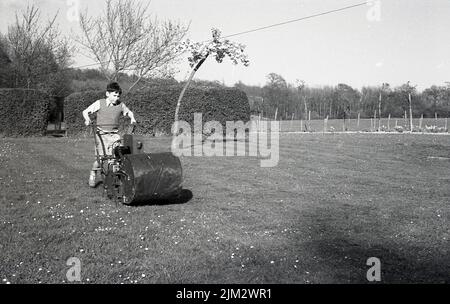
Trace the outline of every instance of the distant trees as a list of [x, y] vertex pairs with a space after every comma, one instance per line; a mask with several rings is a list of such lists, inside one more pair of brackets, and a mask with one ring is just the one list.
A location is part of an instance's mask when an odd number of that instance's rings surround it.
[[130, 73], [136, 76], [135, 83], [130, 86], [129, 91], [144, 78], [173, 76], [172, 64], [178, 55], [178, 45], [187, 32], [188, 27], [169, 20], [162, 22], [155, 18], [151, 19], [148, 11], [149, 3], [145, 5], [134, 0], [106, 0], [106, 7], [103, 15], [95, 18], [87, 16], [87, 12], [80, 14], [80, 26], [83, 34], [77, 40], [87, 52], [87, 55], [99, 64], [100, 70], [106, 79], [119, 81], [123, 73]]
[[288, 102], [288, 94], [289, 92], [286, 80], [282, 76], [275, 73], [271, 73], [266, 76], [267, 80], [267, 84], [263, 88], [263, 93], [265, 104], [267, 107], [263, 110], [273, 118], [275, 117], [275, 114], [279, 114], [282, 118], [286, 110]]
[[450, 85], [444, 86], [438, 86], [434, 85], [429, 88], [425, 89], [422, 94], [422, 99], [424, 100], [425, 108], [423, 109], [423, 113], [428, 116], [432, 116], [436, 113], [442, 115], [442, 112], [450, 113]]
[[381, 119], [382, 113], [381, 109], [382, 105], [382, 101], [384, 97], [390, 90], [390, 85], [387, 83], [383, 83], [380, 88], [379, 94], [378, 109], [378, 131], [380, 131], [381, 127]]
[[7, 53], [7, 48], [8, 48], [6, 40], [0, 36], [0, 87], [9, 87], [10, 85], [11, 65], [11, 61]]
[[335, 90], [336, 92], [337, 102], [335, 107], [336, 109], [336, 116], [339, 118], [344, 118], [344, 119], [348, 118], [354, 113], [351, 111], [356, 109], [356, 104], [359, 99], [359, 92], [350, 86], [346, 84], [341, 83], [337, 85]]
[[247, 86], [241, 81], [234, 86], [246, 92], [251, 102], [252, 112], [256, 114], [262, 114], [266, 117], [273, 119], [278, 108], [278, 119], [306, 119], [311, 111], [311, 119], [324, 118], [357, 118], [359, 114], [361, 118], [386, 117], [390, 114], [393, 117], [403, 117], [406, 110], [408, 116], [419, 117], [423, 114], [426, 117], [434, 117], [435, 113], [441, 117], [450, 117], [450, 83], [443, 86], [432, 86], [419, 93], [414, 86], [408, 83], [397, 87], [392, 87], [387, 83], [383, 83], [379, 86], [366, 86], [359, 90], [343, 83], [334, 86], [314, 87], [307, 86], [304, 82], [298, 81], [294, 84], [287, 83], [283, 77], [275, 73], [269, 73], [267, 77], [267, 82], [263, 87], [253, 86]]
[[243, 91], [246, 92], [250, 105], [252, 112], [252, 114], [257, 115], [263, 113], [264, 109], [264, 99], [262, 96], [262, 91], [261, 87], [253, 85], [251, 86], [245, 84], [241, 81], [237, 81], [239, 82], [234, 85], [234, 87]]
[[[101, 71], [97, 69], [68, 69], [67, 72], [68, 76], [71, 80], [71, 90], [75, 92], [91, 90], [104, 90], [106, 83], [105, 77]], [[125, 90], [129, 90], [130, 87], [134, 85], [136, 90], [149, 87], [156, 83], [167, 82], [177, 82], [172, 78], [166, 78], [162, 79], [158, 78], [146, 79], [138, 84], [135, 84], [137, 77], [132, 75], [129, 75], [125, 73], [119, 73], [121, 87]]]

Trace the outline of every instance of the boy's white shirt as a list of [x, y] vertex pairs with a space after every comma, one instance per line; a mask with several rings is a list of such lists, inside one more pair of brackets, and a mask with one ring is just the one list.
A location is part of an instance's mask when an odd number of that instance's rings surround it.
[[[83, 116], [85, 119], [85, 121], [90, 121], [88, 114], [89, 116], [89, 114], [97, 112], [100, 108], [100, 100], [97, 100], [92, 104], [85, 110], [83, 112]], [[123, 116], [128, 116], [132, 120], [130, 121], [135, 122], [134, 114], [133, 113], [125, 104], [121, 102], [120, 104], [122, 108], [123, 114]], [[107, 107], [111, 106], [114, 104], [112, 102], [107, 99], [106, 98], [106, 103]]]

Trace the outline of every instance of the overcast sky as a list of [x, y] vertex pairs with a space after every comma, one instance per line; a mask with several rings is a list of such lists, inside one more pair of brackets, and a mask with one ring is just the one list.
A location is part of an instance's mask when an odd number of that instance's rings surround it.
[[[366, 85], [379, 85], [383, 82], [399, 85], [409, 80], [421, 90], [433, 84], [442, 85], [450, 79], [450, 0], [380, 0], [371, 5], [365, 5], [343, 11], [230, 38], [245, 45], [251, 63], [249, 67], [235, 66], [228, 60], [219, 65], [211, 57], [197, 73], [197, 78], [223, 81], [230, 86], [240, 80], [247, 84], [262, 85], [266, 83], [266, 75], [272, 72], [280, 74], [291, 84], [297, 79], [304, 79], [308, 85], [333, 85], [345, 83], [357, 88]], [[152, 0], [150, 7], [151, 13], [162, 19], [169, 18], [190, 24], [189, 39], [203, 41], [211, 38], [210, 29], [215, 26], [225, 35], [231, 34], [303, 17], [364, 2], [359, 0], [171, 0]], [[34, 0], [41, 9], [43, 16], [55, 14], [59, 9], [59, 23], [63, 33], [78, 32], [78, 23], [68, 17], [78, 3], [79, 10], [87, 9], [91, 15], [99, 14], [104, 6], [104, 0]], [[24, 7], [27, 2], [22, 0], [0, 0], [0, 32], [5, 33], [8, 25], [13, 21], [15, 11]], [[188, 65], [187, 61], [179, 66], [180, 71], [176, 78], [181, 80], [187, 77]], [[74, 67], [92, 63], [90, 59], [77, 54]]]

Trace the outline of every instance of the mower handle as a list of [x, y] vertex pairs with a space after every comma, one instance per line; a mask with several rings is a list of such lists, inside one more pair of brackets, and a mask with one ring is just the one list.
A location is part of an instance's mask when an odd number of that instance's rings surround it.
[[[91, 122], [87, 127], [91, 127], [95, 133], [97, 131], [96, 128], [100, 127], [105, 127], [116, 126], [116, 124], [100, 124], [102, 125], [95, 124]], [[131, 123], [127, 125], [129, 126], [128, 127], [127, 134], [134, 134], [135, 128], [137, 123]]]
[[136, 128], [136, 124], [134, 122], [132, 125], [131, 123], [128, 127], [128, 134], [134, 134], [135, 128]]

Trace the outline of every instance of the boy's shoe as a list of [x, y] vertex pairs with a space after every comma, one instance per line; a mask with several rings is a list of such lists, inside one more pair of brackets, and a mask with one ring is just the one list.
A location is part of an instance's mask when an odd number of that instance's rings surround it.
[[96, 173], [95, 171], [91, 171], [89, 179], [89, 186], [93, 188], [95, 188], [96, 184]]

